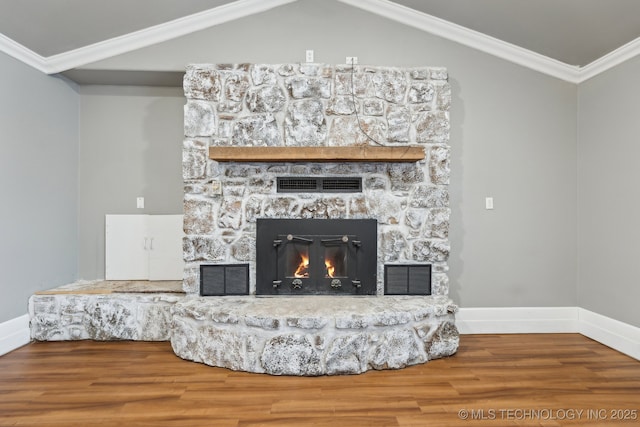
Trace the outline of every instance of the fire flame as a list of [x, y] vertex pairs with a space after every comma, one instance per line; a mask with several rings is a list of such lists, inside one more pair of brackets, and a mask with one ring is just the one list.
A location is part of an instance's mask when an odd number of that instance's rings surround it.
[[326, 269], [327, 277], [332, 278], [334, 277], [335, 270], [335, 266], [333, 266], [330, 260], [326, 259], [325, 260], [325, 265]]
[[308, 256], [306, 256], [302, 254], [300, 254], [301, 261], [298, 266], [297, 269], [294, 273], [294, 277], [299, 278], [304, 278], [309, 276], [308, 272], [309, 260]]
[[[308, 269], [309, 267], [309, 257], [300, 253], [300, 262], [295, 272], [294, 273], [294, 277], [299, 278], [305, 278], [309, 277], [309, 273]], [[325, 265], [326, 277], [330, 278], [334, 278], [335, 270], [336, 268], [329, 259], [325, 259]]]

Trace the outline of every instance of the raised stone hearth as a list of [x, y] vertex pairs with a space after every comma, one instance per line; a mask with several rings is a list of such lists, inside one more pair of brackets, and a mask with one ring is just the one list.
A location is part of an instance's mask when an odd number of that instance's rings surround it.
[[179, 289], [181, 282], [173, 281], [154, 282], [146, 281], [79, 281], [46, 291], [42, 291], [30, 297], [29, 304], [31, 338], [39, 341], [90, 340], [120, 340], [169, 341], [171, 332], [171, 307], [185, 296]]
[[119, 340], [170, 341], [175, 353], [182, 358], [224, 368], [277, 375], [320, 375], [355, 374], [374, 369], [396, 369], [452, 355], [458, 349], [459, 337], [453, 320], [457, 307], [445, 296], [330, 297], [322, 296], [272, 298], [240, 297], [198, 297], [175, 293], [173, 284], [106, 282], [84, 282], [67, 285], [34, 295], [29, 300], [31, 337], [38, 341], [93, 340]]
[[259, 298], [246, 297], [186, 298], [173, 306], [173, 326], [171, 341], [175, 353], [182, 358], [229, 369], [276, 375], [292, 375], [311, 376], [361, 373], [373, 369], [396, 369], [452, 355], [458, 349], [459, 337], [454, 322], [454, 314], [457, 308], [448, 298], [435, 296], [367, 297], [345, 297], [317, 296], [278, 298]]

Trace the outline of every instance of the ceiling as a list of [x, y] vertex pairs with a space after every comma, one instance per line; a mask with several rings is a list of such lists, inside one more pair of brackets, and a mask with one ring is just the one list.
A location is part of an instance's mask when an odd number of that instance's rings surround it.
[[[418, 17], [424, 26], [443, 24], [456, 31], [461, 27], [469, 30], [465, 34], [475, 34], [488, 40], [495, 39], [568, 66], [585, 67], [623, 46], [640, 38], [640, 0], [378, 0], [338, 0], [344, 3], [381, 13], [388, 9], [405, 17]], [[210, 17], [216, 14], [242, 17], [237, 11], [243, 9], [255, 13], [296, 0], [27, 0], [1, 0], [0, 5], [0, 35], [5, 35], [4, 40], [24, 55], [44, 63], [123, 38], [155, 28], [162, 32], [169, 22], [191, 22], [189, 17], [206, 14]], [[77, 66], [66, 66], [51, 72], [74, 70]], [[164, 41], [183, 34], [172, 35], [168, 30]]]
[[0, 5], [0, 32], [15, 41], [42, 56], [47, 57], [86, 46], [199, 12], [234, 2], [232, 0], [57, 0], [1, 0]]
[[640, 1], [636, 0], [394, 0], [394, 2], [488, 35], [549, 57], [570, 65], [584, 66], [635, 39], [640, 37]]

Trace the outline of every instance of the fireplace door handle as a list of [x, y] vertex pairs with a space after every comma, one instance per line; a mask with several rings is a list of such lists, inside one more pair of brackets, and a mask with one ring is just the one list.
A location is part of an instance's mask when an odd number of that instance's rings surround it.
[[288, 235], [287, 236], [287, 240], [292, 241], [294, 240], [303, 242], [308, 243], [313, 243], [313, 239], [309, 239], [298, 236], [297, 236], [290, 234]]
[[349, 240], [348, 236], [345, 235], [340, 238], [328, 239], [322, 239], [321, 242], [323, 244], [338, 244], [347, 243]]

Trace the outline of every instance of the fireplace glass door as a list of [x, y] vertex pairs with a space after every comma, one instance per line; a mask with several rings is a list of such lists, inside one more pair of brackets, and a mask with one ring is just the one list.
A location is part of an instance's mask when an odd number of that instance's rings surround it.
[[323, 259], [325, 268], [324, 269], [324, 278], [347, 278], [347, 268], [348, 264], [347, 249], [344, 245], [339, 245], [337, 246], [324, 246], [324, 254]]
[[309, 260], [310, 256], [309, 253], [310, 245], [308, 244], [294, 243], [286, 246], [286, 251], [283, 260], [285, 263], [285, 277], [292, 279], [295, 278], [309, 278]]
[[[356, 261], [350, 263], [348, 259], [357, 257], [357, 250], [349, 246], [350, 242], [357, 241], [354, 235], [279, 235], [275, 242], [280, 248], [277, 252], [278, 271], [283, 271], [284, 280], [279, 281], [278, 285], [289, 286], [293, 289], [304, 289], [317, 294], [318, 286], [337, 291], [342, 287], [343, 283], [349, 284], [349, 277], [356, 277], [358, 273], [354, 270], [357, 265]], [[352, 271], [348, 270], [352, 263]]]
[[[258, 294], [284, 295], [333, 294], [375, 294], [376, 286], [375, 273], [376, 235], [377, 225], [375, 220], [292, 220], [258, 219], [257, 257], [257, 272], [256, 289]], [[364, 222], [365, 226], [357, 227], [355, 221]], [[367, 233], [372, 235], [363, 239], [362, 235]], [[367, 287], [362, 289], [363, 281], [367, 283]], [[335, 231], [345, 231], [340, 235]]]

